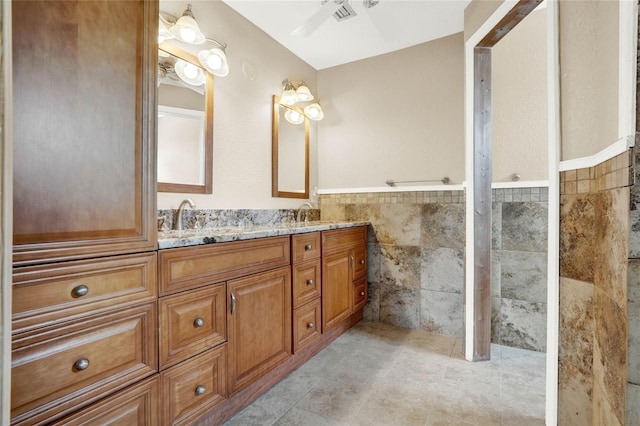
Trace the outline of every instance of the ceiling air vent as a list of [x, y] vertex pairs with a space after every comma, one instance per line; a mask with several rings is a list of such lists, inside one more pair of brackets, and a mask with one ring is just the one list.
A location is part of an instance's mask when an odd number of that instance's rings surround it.
[[341, 22], [348, 19], [356, 16], [357, 14], [348, 1], [344, 1], [339, 9], [335, 13], [334, 11], [333, 17], [337, 20], [335, 21]]

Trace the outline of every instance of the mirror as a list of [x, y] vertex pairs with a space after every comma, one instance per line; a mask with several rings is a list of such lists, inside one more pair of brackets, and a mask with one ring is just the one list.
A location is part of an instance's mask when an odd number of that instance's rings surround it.
[[273, 100], [272, 156], [272, 197], [309, 199], [309, 120], [304, 114], [300, 107], [280, 104], [280, 96], [274, 95]]
[[159, 46], [158, 68], [159, 72], [157, 98], [158, 107], [157, 180], [157, 191], [162, 192], [196, 193], [212, 194], [213, 121], [213, 75], [200, 67], [197, 58], [193, 55], [165, 42]]

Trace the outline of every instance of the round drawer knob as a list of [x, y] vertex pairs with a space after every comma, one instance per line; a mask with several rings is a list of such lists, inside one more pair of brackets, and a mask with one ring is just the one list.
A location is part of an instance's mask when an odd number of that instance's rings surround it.
[[89, 367], [90, 363], [88, 359], [84, 358], [80, 358], [82, 359], [78, 359], [74, 364], [74, 368], [79, 371], [81, 371], [85, 370]]
[[314, 328], [315, 324], [313, 322], [309, 322], [307, 325], [307, 328], [310, 329]]
[[360, 296], [365, 296], [365, 292], [363, 291], [361, 291], [360, 294]]
[[196, 387], [195, 392], [196, 395], [201, 395], [205, 393], [206, 389], [204, 386], [200, 385]]
[[311, 244], [307, 244], [306, 246], [305, 244], [305, 250], [308, 251], [312, 250], [312, 246]]
[[363, 259], [362, 259], [358, 262], [363, 265], [365, 264], [365, 260]]
[[195, 327], [202, 327], [204, 324], [204, 319], [199, 317], [195, 319], [194, 324]]
[[312, 279], [308, 279], [307, 281], [307, 285], [314, 285], [314, 280]]
[[76, 286], [72, 291], [73, 296], [76, 297], [80, 297], [84, 296], [89, 293], [89, 288], [85, 285], [78, 285], [80, 286]]

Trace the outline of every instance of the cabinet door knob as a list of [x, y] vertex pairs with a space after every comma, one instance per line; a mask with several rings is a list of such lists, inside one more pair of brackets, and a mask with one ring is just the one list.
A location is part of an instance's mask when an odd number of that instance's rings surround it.
[[195, 319], [194, 324], [195, 327], [202, 327], [204, 324], [204, 319], [199, 317]]
[[307, 328], [310, 329], [314, 328], [315, 324], [313, 322], [309, 322], [307, 325]]
[[362, 259], [358, 262], [363, 265], [365, 264], [365, 260], [363, 259]]
[[81, 358], [74, 362], [74, 368], [79, 371], [81, 371], [85, 370], [89, 367], [90, 363], [88, 359], [84, 358]]
[[73, 287], [72, 293], [74, 297], [80, 297], [84, 296], [89, 293], [89, 288], [85, 285], [79, 285], [74, 288]]
[[365, 292], [363, 291], [361, 291], [360, 294], [360, 296], [365, 296]]
[[311, 244], [307, 244], [306, 246], [305, 244], [305, 250], [308, 251], [312, 250], [312, 246]]
[[314, 285], [314, 280], [312, 279], [308, 279], [307, 281], [307, 285]]
[[206, 389], [204, 386], [200, 385], [196, 387], [195, 391], [195, 395], [201, 395], [205, 393]]

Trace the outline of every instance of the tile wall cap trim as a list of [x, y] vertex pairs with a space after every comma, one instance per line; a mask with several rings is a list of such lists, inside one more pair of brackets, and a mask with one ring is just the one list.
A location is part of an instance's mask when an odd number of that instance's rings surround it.
[[317, 193], [320, 195], [329, 194], [347, 194], [360, 193], [405, 192], [428, 191], [464, 191], [464, 184], [452, 184], [450, 185], [441, 185], [419, 186], [405, 186], [397, 187], [399, 186], [392, 187], [388, 186], [380, 187], [343, 188], [319, 189]]
[[559, 171], [564, 171], [582, 169], [596, 166], [627, 151], [630, 148], [635, 146], [635, 135], [630, 135], [620, 139], [606, 148], [593, 155], [569, 160], [560, 161], [559, 166]]
[[492, 189], [515, 188], [520, 188], [549, 187], [549, 180], [533, 180], [531, 181], [524, 181], [492, 182]]

